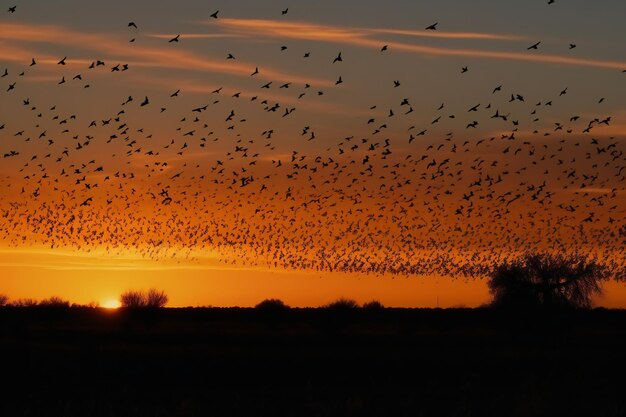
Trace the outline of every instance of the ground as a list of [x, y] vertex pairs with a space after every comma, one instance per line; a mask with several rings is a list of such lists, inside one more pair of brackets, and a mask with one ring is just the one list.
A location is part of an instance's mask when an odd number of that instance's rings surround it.
[[295, 309], [284, 311], [260, 311], [252, 309], [170, 309], [151, 313], [89, 309], [48, 310], [43, 309], [0, 309], [0, 353], [3, 385], [0, 415], [16, 416], [364, 416], [626, 416], [624, 348], [626, 344], [626, 311], [601, 310], [554, 313], [505, 313], [487, 309], [429, 310], [388, 309], [333, 311], [321, 309]]

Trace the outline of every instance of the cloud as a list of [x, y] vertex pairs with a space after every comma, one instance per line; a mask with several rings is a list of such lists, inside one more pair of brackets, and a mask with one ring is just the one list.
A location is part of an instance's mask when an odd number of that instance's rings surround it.
[[410, 43], [389, 41], [372, 38], [372, 34], [391, 34], [421, 37], [433, 37], [450, 39], [499, 40], [520, 40], [525, 38], [512, 35], [485, 34], [479, 33], [430, 32], [405, 30], [344, 28], [335, 26], [322, 25], [299, 22], [283, 22], [271, 20], [243, 19], [220, 19], [219, 24], [223, 27], [236, 33], [260, 36], [276, 37], [337, 43], [370, 48], [380, 48], [384, 43], [395, 50], [424, 55], [439, 56], [450, 56], [519, 61], [615, 69], [621, 69], [626, 68], [626, 62], [581, 58], [559, 55], [509, 51], [503, 51], [469, 48], [450, 48]]
[[[0, 41], [6, 40], [24, 43], [40, 43], [64, 45], [75, 48], [90, 50], [106, 57], [97, 57], [102, 59], [125, 62], [132, 61], [133, 65], [183, 70], [188, 71], [202, 71], [249, 77], [257, 65], [240, 60], [227, 62], [223, 57], [218, 60], [214, 57], [201, 55], [184, 49], [180, 45], [148, 46], [133, 44], [129, 44], [125, 37], [107, 34], [85, 33], [57, 26], [26, 24], [0, 23]], [[327, 80], [285, 72], [269, 66], [263, 66], [260, 70], [258, 77], [267, 80], [276, 80], [325, 86], [329, 86], [333, 83]], [[29, 62], [32, 57], [37, 58], [42, 55], [31, 49], [29, 54], [25, 54], [20, 48], [10, 47], [0, 44], [0, 56], [4, 59], [15, 61]], [[46, 56], [41, 63], [56, 64], [60, 58], [53, 58]], [[68, 65], [77, 59], [69, 55], [67, 61]], [[81, 63], [92, 62], [87, 60], [81, 59]]]

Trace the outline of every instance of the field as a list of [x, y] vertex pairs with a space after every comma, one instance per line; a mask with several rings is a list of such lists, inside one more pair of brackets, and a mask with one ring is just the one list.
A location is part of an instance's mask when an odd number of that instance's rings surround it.
[[449, 416], [626, 416], [625, 373], [626, 311], [595, 310], [550, 314], [530, 313], [507, 314], [487, 309], [429, 310], [378, 309], [364, 310], [293, 309], [284, 311], [261, 311], [253, 309], [167, 309], [154, 312], [112, 311], [97, 309], [56, 309], [0, 308], [0, 352], [3, 387], [0, 415], [7, 416]]

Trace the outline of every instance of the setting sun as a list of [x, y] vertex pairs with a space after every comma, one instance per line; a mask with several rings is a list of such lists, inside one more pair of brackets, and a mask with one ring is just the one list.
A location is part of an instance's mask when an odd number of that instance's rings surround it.
[[103, 308], [110, 309], [116, 309], [120, 307], [120, 303], [119, 300], [113, 299], [110, 299], [103, 301], [101, 305]]

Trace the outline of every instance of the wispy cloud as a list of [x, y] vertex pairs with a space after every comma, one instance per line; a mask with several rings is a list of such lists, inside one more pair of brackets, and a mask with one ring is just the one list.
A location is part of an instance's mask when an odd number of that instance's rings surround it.
[[[0, 23], [0, 40], [6, 40], [24, 43], [42, 43], [63, 45], [84, 50], [89, 50], [98, 54], [98, 58], [117, 61], [132, 60], [135, 65], [192, 71], [211, 72], [239, 76], [249, 76], [255, 69], [256, 65], [240, 60], [234, 61], [219, 60], [211, 56], [206, 56], [184, 49], [179, 45], [149, 46], [133, 44], [129, 44], [125, 37], [107, 34], [85, 33], [57, 26], [26, 24]], [[330, 81], [308, 76], [290, 73], [268, 66], [263, 66], [260, 70], [258, 77], [267, 80], [277, 80], [325, 86], [331, 85]], [[30, 48], [30, 54], [26, 54], [19, 48], [0, 45], [0, 54], [4, 60], [29, 62], [31, 58], [39, 56], [35, 48]], [[59, 59], [46, 56], [42, 63], [56, 64]], [[68, 65], [77, 60], [70, 56], [67, 61]], [[81, 63], [91, 62], [84, 59], [79, 59]]]
[[271, 20], [243, 19], [220, 19], [219, 24], [227, 30], [242, 34], [304, 40], [311, 40], [351, 45], [360, 47], [379, 48], [385, 43], [395, 50], [423, 55], [440, 56], [451, 56], [520, 61], [613, 69], [621, 69], [626, 68], [626, 62], [592, 59], [550, 54], [541, 54], [525, 52], [491, 50], [471, 48], [452, 48], [411, 43], [390, 41], [375, 38], [371, 35], [386, 34], [404, 35], [418, 37], [433, 37], [449, 39], [500, 40], [521, 40], [525, 38], [512, 35], [473, 33], [433, 32], [386, 29], [372, 29], [348, 28], [299, 22], [283, 22]]

